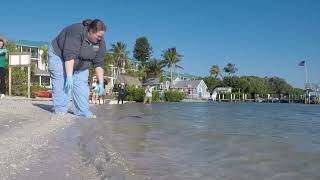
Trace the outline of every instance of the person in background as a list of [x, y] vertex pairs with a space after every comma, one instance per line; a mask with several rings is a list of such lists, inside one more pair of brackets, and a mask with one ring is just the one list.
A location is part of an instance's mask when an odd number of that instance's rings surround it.
[[150, 105], [152, 101], [152, 96], [153, 86], [152, 88], [149, 84], [145, 90], [145, 95], [144, 102], [142, 103], [146, 104], [148, 102]]
[[1, 99], [5, 97], [5, 89], [6, 85], [5, 84], [5, 80], [7, 72], [6, 67], [6, 63], [7, 51], [5, 47], [5, 43], [4, 40], [0, 39], [0, 97]]
[[119, 85], [118, 96], [118, 104], [119, 104], [121, 100], [122, 103], [122, 105], [125, 97], [125, 90], [124, 83], [121, 83], [120, 87]]
[[67, 113], [70, 96], [72, 96], [73, 108], [74, 115], [82, 116], [88, 118], [97, 118], [89, 109], [89, 89], [87, 85], [90, 66], [93, 66], [99, 83], [96, 88], [98, 93], [102, 95], [104, 92], [103, 80], [104, 74], [103, 68], [104, 64], [104, 57], [106, 53], [106, 48], [104, 38], [104, 34], [106, 31], [106, 26], [101, 20], [97, 19], [93, 20], [85, 20], [81, 23], [73, 24], [64, 28], [49, 46], [49, 53], [48, 68], [52, 83], [53, 107], [55, 113], [62, 115]]
[[96, 104], [97, 103], [98, 95], [97, 87], [98, 83], [97, 85], [97, 81], [98, 80], [94, 79], [92, 84], [91, 87], [92, 95], [92, 99], [91, 100], [93, 104]]

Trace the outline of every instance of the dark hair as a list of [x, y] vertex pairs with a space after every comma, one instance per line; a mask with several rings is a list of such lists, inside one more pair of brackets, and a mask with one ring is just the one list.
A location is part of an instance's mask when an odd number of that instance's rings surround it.
[[85, 26], [88, 26], [88, 31], [93, 31], [91, 32], [95, 33], [99, 31], [106, 31], [106, 27], [105, 25], [101, 20], [97, 19], [91, 20], [92, 19], [88, 19], [86, 20], [85, 20], [81, 23]]
[[5, 44], [4, 40], [2, 39], [0, 39], [0, 42], [3, 42], [3, 46], [1, 48], [0, 46], [1, 49], [4, 48]]

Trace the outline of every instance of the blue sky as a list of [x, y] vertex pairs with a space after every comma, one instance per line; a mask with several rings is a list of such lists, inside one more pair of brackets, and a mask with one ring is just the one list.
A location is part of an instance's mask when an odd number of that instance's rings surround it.
[[239, 70], [236, 75], [278, 76], [284, 78], [295, 87], [303, 87], [304, 79], [304, 69], [296, 65], [302, 60], [307, 60], [309, 80], [313, 82], [320, 82], [320, 22], [320, 1], [316, 0], [224, 0], [217, 1], [213, 0], [160, 0], [156, 1], [146, 0], [111, 0], [85, 1], [79, 0], [21, 1], [9, 1], [1, 2], [2, 16], [1, 20], [0, 33], [14, 39], [49, 41], [56, 36], [63, 27], [87, 18], [100, 18], [106, 23], [108, 30], [105, 38], [109, 49], [112, 42], [121, 41], [127, 44], [132, 56], [132, 51], [136, 38], [140, 36], [146, 36], [154, 50], [153, 56], [160, 59], [163, 49], [174, 47], [184, 56], [182, 63], [185, 72], [203, 76], [209, 75], [209, 69], [214, 63], [223, 67], [229, 62], [236, 64]]

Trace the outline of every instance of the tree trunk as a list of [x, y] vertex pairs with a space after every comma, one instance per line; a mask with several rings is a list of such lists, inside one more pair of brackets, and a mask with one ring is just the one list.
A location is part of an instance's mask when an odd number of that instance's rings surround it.
[[170, 84], [171, 87], [173, 83], [173, 78], [172, 65], [170, 68], [171, 80], [171, 84], [170, 82], [171, 86]]

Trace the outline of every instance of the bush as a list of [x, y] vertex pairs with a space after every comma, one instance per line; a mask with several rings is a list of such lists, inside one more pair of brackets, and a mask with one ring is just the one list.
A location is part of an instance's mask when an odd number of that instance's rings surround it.
[[[130, 101], [143, 102], [145, 95], [145, 90], [142, 88], [137, 88], [130, 86], [129, 86], [125, 88], [126, 90], [126, 95], [125, 99], [128, 101]], [[160, 102], [160, 93], [157, 91], [153, 91], [152, 96], [152, 102]]]
[[126, 91], [126, 95], [125, 99], [128, 101], [144, 102], [143, 101], [144, 97], [145, 93], [144, 94], [144, 89], [140, 88], [136, 88], [131, 86], [127, 86], [125, 89]]
[[12, 95], [19, 96], [27, 96], [28, 92], [28, 81], [27, 72], [28, 72], [27, 68], [19, 69], [21, 68], [12, 68]]
[[157, 91], [153, 91], [152, 96], [152, 102], [160, 102], [160, 93]]
[[[12, 87], [11, 92], [13, 96], [25, 96], [25, 98], [28, 94], [28, 86], [27, 67], [22, 68], [14, 67], [16, 68], [12, 68]], [[30, 94], [33, 90], [48, 90], [48, 88], [42, 86], [36, 85], [32, 85], [31, 83], [31, 90]], [[6, 80], [6, 84], [7, 94], [9, 91], [9, 83], [8, 78], [9, 80], [9, 75], [7, 72]], [[32, 95], [31, 93], [31, 97], [33, 97]]]
[[173, 91], [171, 90], [166, 92], [165, 93], [165, 100], [169, 102], [179, 102], [185, 98], [185, 93], [177, 91]]

